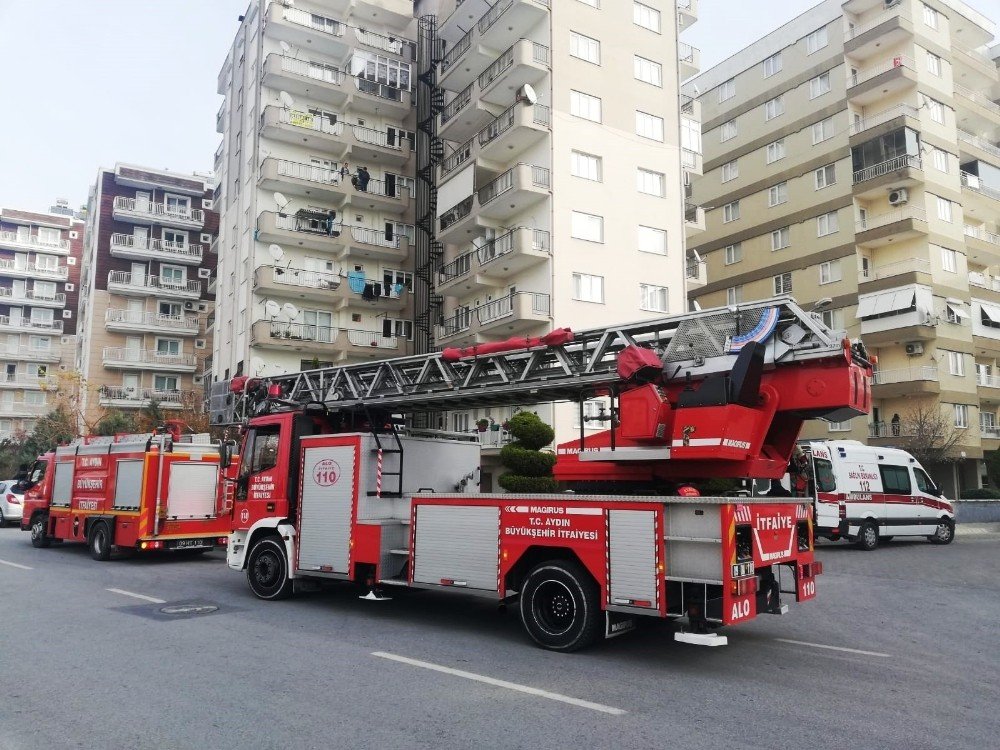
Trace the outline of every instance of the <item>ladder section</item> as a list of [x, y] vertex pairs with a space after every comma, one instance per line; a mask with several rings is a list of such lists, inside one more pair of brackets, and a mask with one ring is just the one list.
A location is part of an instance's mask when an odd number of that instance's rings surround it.
[[[375, 442], [377, 455], [376, 476], [376, 490], [367, 492], [369, 496], [388, 497], [403, 497], [403, 446], [395, 423], [390, 420], [388, 430], [378, 428], [373, 416], [366, 406], [365, 414]], [[383, 467], [383, 460], [386, 455], [397, 455], [396, 469], [386, 471]], [[394, 486], [390, 489], [385, 488], [385, 477], [389, 477]], [[383, 443], [383, 437], [391, 436], [391, 439]]]

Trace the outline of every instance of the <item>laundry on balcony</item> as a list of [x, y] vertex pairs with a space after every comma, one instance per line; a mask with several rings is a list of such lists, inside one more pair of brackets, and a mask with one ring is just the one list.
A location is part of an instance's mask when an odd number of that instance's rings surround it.
[[330, 218], [329, 213], [307, 209], [299, 209], [294, 215], [297, 231], [313, 232], [335, 236], [340, 234], [335, 228], [334, 233], [330, 233]]
[[365, 283], [362, 293], [363, 299], [367, 301], [377, 301], [382, 295], [382, 284], [378, 282], [372, 282], [370, 281]]
[[347, 275], [349, 287], [351, 291], [357, 294], [361, 294], [364, 292], [366, 285], [366, 278], [364, 272], [358, 271], [350, 271]]

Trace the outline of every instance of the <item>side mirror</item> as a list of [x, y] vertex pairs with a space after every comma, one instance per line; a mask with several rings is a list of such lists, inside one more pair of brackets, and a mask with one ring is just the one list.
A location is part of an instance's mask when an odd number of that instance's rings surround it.
[[232, 463], [232, 444], [227, 441], [220, 441], [219, 445], [220, 465], [221, 469], [228, 469]]

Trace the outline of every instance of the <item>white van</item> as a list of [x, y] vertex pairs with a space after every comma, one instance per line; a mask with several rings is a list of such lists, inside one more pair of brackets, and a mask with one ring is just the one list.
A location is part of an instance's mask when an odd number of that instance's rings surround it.
[[846, 538], [865, 550], [875, 549], [881, 541], [888, 541], [897, 536], [926, 536], [932, 543], [947, 544], [953, 540], [955, 523], [954, 509], [915, 458], [904, 450], [870, 446], [851, 440], [808, 441], [801, 446], [811, 464], [811, 476], [807, 484], [814, 499], [814, 534], [833, 540]]

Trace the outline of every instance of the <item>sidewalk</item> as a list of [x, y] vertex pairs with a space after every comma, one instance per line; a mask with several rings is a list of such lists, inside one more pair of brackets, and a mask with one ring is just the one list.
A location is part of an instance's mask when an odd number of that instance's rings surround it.
[[1000, 523], [966, 523], [958, 522], [956, 525], [956, 537], [973, 536], [1000, 536]]

